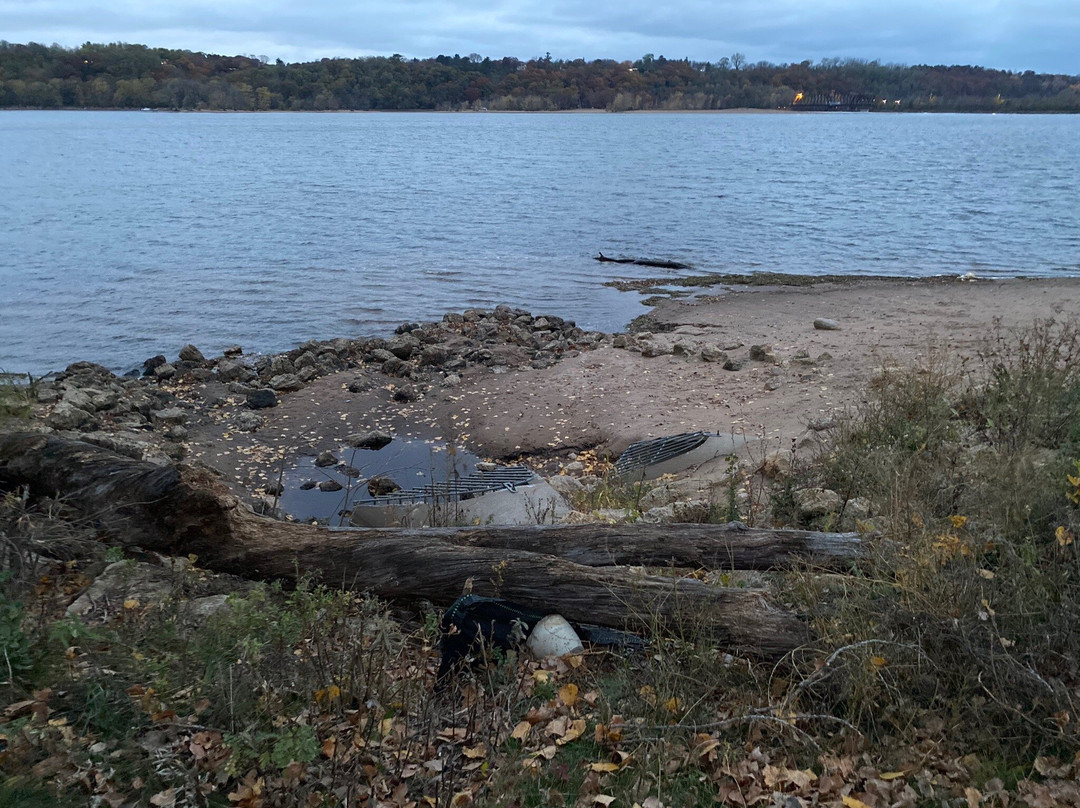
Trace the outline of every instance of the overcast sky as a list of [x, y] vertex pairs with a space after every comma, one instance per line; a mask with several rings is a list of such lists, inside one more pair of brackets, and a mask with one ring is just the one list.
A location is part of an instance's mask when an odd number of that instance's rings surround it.
[[0, 40], [73, 46], [86, 42], [127, 42], [228, 54], [252, 54], [293, 61], [399, 53], [411, 58], [444, 54], [531, 57], [635, 59], [646, 53], [711, 61], [739, 51], [750, 61], [788, 62], [833, 57], [853, 57], [908, 64], [974, 64], [1005, 69], [1080, 74], [1080, 0], [707, 0], [356, 0], [98, 0], [0, 0]]

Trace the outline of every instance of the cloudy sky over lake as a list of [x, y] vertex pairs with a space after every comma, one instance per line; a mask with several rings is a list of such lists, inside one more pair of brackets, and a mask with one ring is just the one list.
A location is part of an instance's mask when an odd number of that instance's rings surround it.
[[739, 51], [753, 61], [787, 62], [834, 57], [853, 57], [908, 64], [975, 64], [1006, 69], [1080, 74], [1080, 0], [687, 0], [440, 0], [309, 0], [303, 3], [268, 0], [114, 0], [105, 3], [71, 0], [0, 0], [0, 38], [13, 42], [33, 41], [74, 46], [86, 41], [120, 41], [229, 54], [252, 54], [293, 61], [399, 53], [411, 58], [447, 54], [530, 57], [635, 59], [646, 53], [711, 61]]

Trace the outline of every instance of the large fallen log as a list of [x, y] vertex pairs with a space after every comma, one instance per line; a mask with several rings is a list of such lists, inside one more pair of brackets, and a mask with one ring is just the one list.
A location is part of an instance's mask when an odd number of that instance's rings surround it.
[[794, 615], [770, 605], [760, 592], [713, 586], [693, 579], [638, 574], [616, 567], [596, 569], [550, 555], [507, 547], [506, 534], [492, 546], [484, 546], [476, 530], [460, 531], [457, 542], [447, 538], [455, 531], [339, 531], [263, 518], [251, 512], [208, 470], [188, 465], [162, 467], [124, 457], [93, 445], [49, 435], [19, 434], [0, 437], [0, 486], [28, 484], [35, 495], [59, 496], [92, 519], [115, 541], [172, 554], [196, 554], [205, 567], [248, 577], [286, 580], [310, 572], [325, 582], [390, 598], [425, 598], [444, 605], [454, 600], [470, 580], [475, 593], [500, 595], [535, 610], [559, 612], [570, 620], [640, 630], [661, 624], [707, 634], [734, 651], [776, 660], [801, 644], [806, 636], [805, 625]]
[[[715, 570], [770, 570], [808, 563], [825, 568], [841, 567], [860, 557], [861, 545], [859, 533], [828, 533], [801, 530], [753, 528], [734, 522], [725, 524], [597, 524], [425, 529], [423, 533], [462, 546], [523, 551], [553, 555], [581, 565], [595, 567], [635, 565], [653, 567], [673, 567]], [[371, 536], [379, 531], [345, 528], [360, 537]]]

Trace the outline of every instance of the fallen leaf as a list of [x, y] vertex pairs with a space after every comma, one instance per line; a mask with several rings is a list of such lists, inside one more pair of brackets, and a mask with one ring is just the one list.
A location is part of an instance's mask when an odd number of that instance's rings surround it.
[[595, 795], [593, 798], [593, 803], [598, 804], [606, 808], [612, 804], [615, 800], [615, 796], [605, 795]]
[[596, 772], [606, 773], [618, 771], [620, 767], [619, 764], [611, 762], [597, 762], [589, 765], [589, 770]]
[[475, 760], [476, 759], [484, 758], [487, 754], [486, 745], [482, 742], [472, 747], [464, 747], [462, 753], [464, 757]]
[[558, 698], [568, 707], [573, 707], [577, 701], [579, 689], [577, 685], [572, 683], [568, 683], [560, 688], [558, 692]]
[[511, 737], [517, 740], [524, 740], [530, 732], [532, 725], [527, 721], [523, 720], [517, 724], [511, 734]]
[[842, 798], [843, 805], [849, 808], [871, 808], [868, 804], [856, 798], [847, 795], [843, 795]]
[[584, 733], [586, 726], [586, 721], [583, 719], [578, 719], [573, 721], [562, 736], [556, 740], [556, 744], [560, 745], [564, 745], [573, 741], [580, 737]]
[[888, 781], [900, 778], [905, 776], [907, 772], [901, 771], [896, 771], [894, 772], [888, 772], [880, 774], [880, 779]]

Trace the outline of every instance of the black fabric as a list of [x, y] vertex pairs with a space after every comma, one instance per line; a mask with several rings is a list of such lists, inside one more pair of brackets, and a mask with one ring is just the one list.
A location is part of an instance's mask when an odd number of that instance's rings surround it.
[[522, 644], [543, 616], [521, 608], [505, 600], [475, 595], [467, 595], [458, 599], [446, 612], [441, 621], [442, 637], [440, 646], [442, 657], [437, 679], [437, 686], [444, 684], [448, 674], [464, 665], [469, 655], [483, 649], [498, 648], [504, 650], [510, 650]]

